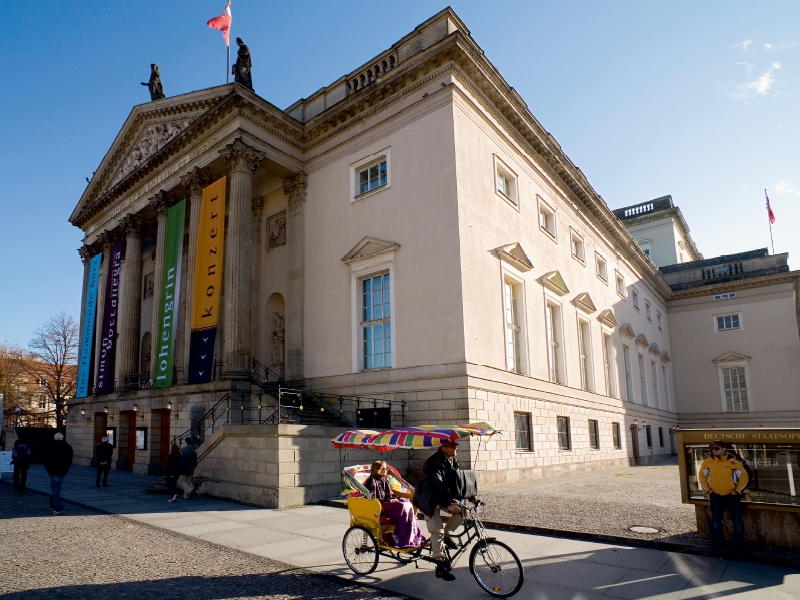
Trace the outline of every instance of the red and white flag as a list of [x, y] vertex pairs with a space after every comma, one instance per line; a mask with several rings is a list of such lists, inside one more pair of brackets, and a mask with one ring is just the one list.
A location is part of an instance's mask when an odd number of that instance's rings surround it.
[[768, 217], [771, 225], [775, 223], [775, 216], [771, 208], [769, 199], [765, 189], [766, 205], [766, 206], [768, 213]]
[[207, 23], [208, 26], [214, 29], [220, 30], [223, 34], [226, 45], [229, 46], [229, 35], [232, 18], [230, 6], [230, 1], [228, 1], [225, 8], [221, 14], [217, 17], [210, 19]]

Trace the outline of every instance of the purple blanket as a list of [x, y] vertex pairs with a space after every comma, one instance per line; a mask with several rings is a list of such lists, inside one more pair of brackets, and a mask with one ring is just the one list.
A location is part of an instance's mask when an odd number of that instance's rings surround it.
[[401, 548], [417, 547], [425, 543], [428, 540], [422, 535], [414, 514], [414, 508], [411, 502], [406, 499], [401, 499], [396, 502], [386, 502], [382, 503], [382, 516], [390, 518], [395, 521], [395, 528], [393, 534], [394, 543], [396, 547]]

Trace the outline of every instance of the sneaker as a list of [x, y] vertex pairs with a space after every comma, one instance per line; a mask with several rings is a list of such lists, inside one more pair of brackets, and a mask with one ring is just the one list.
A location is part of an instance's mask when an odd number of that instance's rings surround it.
[[442, 562], [438, 562], [436, 568], [435, 572], [435, 576], [446, 581], [455, 581], [455, 576], [450, 573]]
[[55, 516], [61, 515], [63, 512], [64, 511], [59, 511], [54, 509], [52, 510], [51, 511], [52, 515]]
[[444, 537], [443, 542], [444, 546], [445, 546], [450, 549], [454, 550], [459, 548], [458, 544], [457, 544], [449, 537]]

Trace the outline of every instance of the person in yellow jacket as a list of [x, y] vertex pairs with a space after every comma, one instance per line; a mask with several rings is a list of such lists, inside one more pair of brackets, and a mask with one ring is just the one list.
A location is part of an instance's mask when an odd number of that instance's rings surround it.
[[699, 475], [699, 482], [704, 491], [708, 493], [712, 517], [711, 530], [712, 541], [725, 542], [722, 520], [725, 507], [729, 510], [734, 530], [734, 542], [739, 543], [744, 542], [744, 527], [742, 519], [741, 496], [749, 481], [748, 473], [740, 461], [727, 453], [727, 443], [716, 440], [710, 444], [711, 455], [702, 462]]

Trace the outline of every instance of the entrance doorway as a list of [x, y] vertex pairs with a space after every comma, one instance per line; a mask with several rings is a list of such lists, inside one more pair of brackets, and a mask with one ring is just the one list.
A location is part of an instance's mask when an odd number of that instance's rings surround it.
[[95, 448], [102, 442], [102, 439], [106, 434], [108, 419], [108, 414], [104, 412], [96, 412], [94, 416], [94, 421], [93, 442], [91, 464], [92, 467], [96, 467], [98, 462], [94, 452]]
[[137, 413], [133, 411], [121, 411], [120, 414], [118, 452], [117, 470], [132, 471], [135, 460], [136, 432], [136, 419]]
[[632, 446], [633, 464], [638, 466], [640, 457], [639, 452], [638, 429], [638, 424], [630, 424], [630, 434]]

